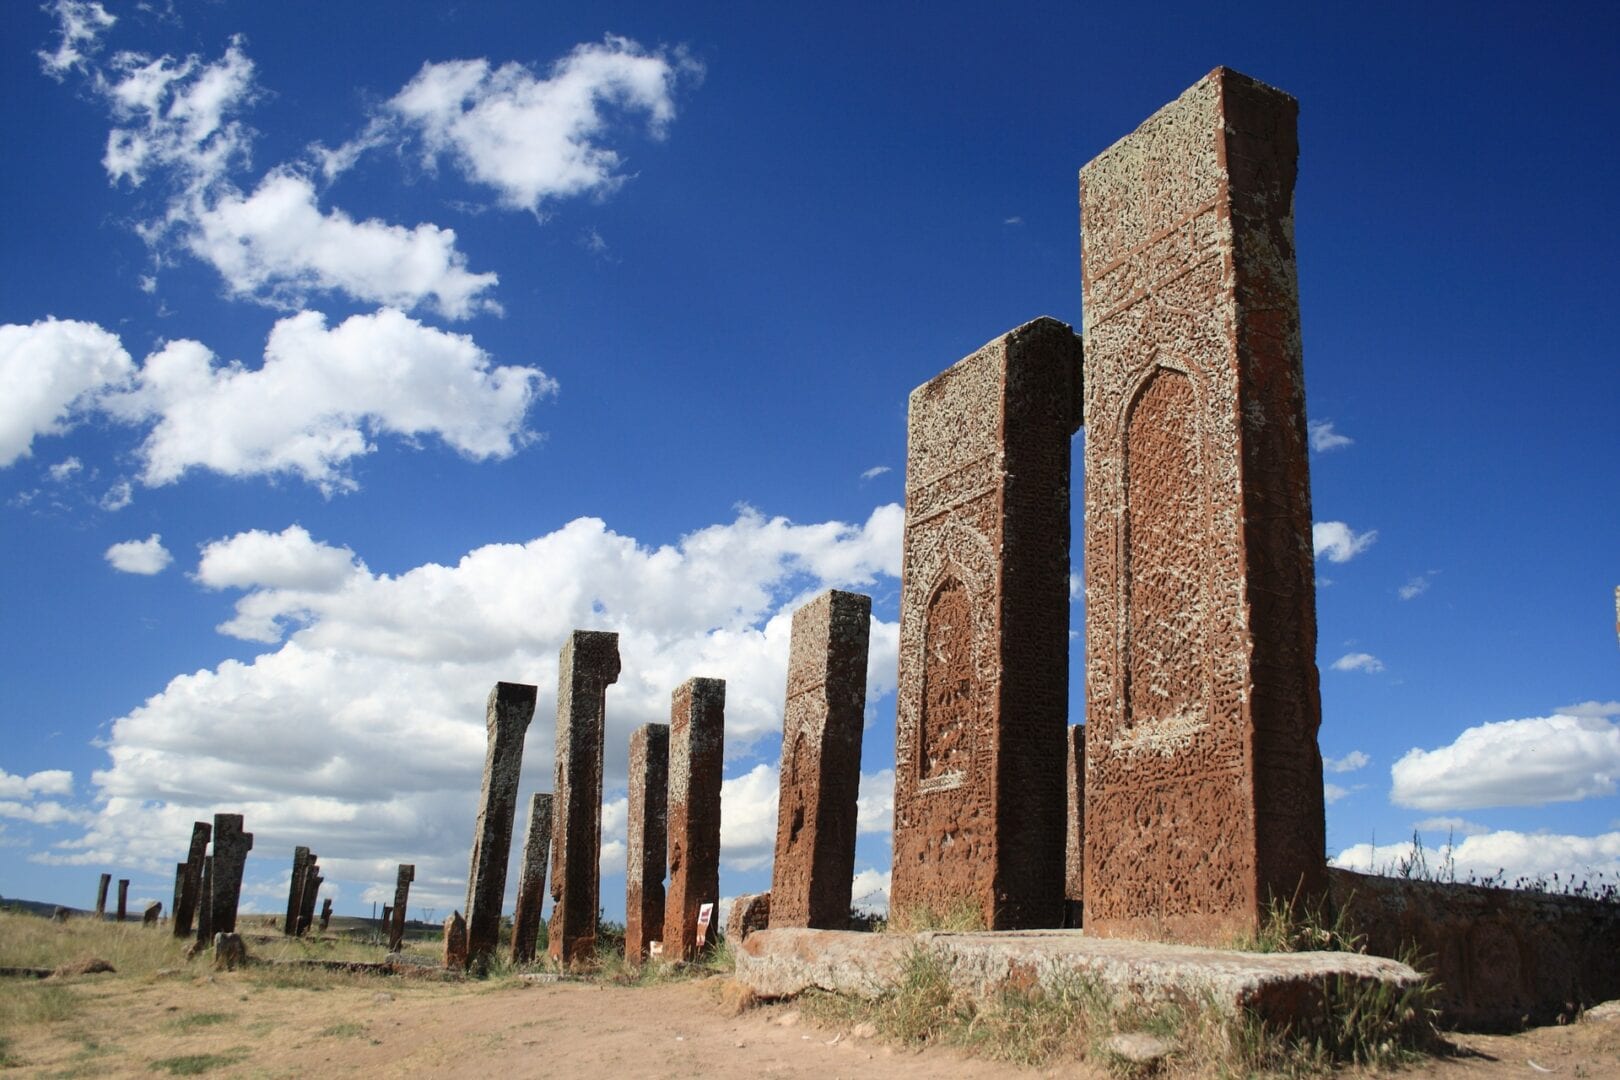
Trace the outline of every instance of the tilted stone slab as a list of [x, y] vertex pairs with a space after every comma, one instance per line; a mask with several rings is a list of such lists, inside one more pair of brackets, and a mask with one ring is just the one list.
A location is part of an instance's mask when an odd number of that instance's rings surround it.
[[130, 880], [121, 878], [118, 882], [116, 914], [116, 922], [123, 923], [127, 917], [127, 903]]
[[515, 963], [528, 963], [535, 958], [544, 900], [554, 813], [553, 796], [548, 793], [535, 793], [532, 798], [514, 910], [511, 955]]
[[203, 864], [212, 835], [212, 826], [209, 822], [197, 821], [194, 825], [188, 852], [187, 867], [181, 893], [174, 910], [173, 932], [176, 937], [186, 937], [191, 936], [202, 893], [202, 874]]
[[396, 880], [396, 889], [390, 917], [388, 921], [389, 931], [389, 952], [398, 952], [403, 940], [410, 887], [414, 880], [415, 864], [398, 864]]
[[1057, 930], [986, 933], [863, 933], [789, 928], [755, 932], [737, 947], [736, 979], [764, 998], [790, 997], [814, 988], [871, 999], [895, 989], [912, 948], [921, 948], [945, 960], [952, 985], [971, 994], [989, 995], [1004, 987], [1056, 986], [1074, 978], [1089, 980], [1122, 1004], [1206, 1003], [1231, 1016], [1246, 1010], [1273, 1024], [1308, 1028], [1320, 1015], [1325, 994], [1334, 980], [1364, 981], [1401, 989], [1417, 985], [1423, 977], [1407, 965], [1380, 957], [1341, 952], [1249, 953], [1181, 945], [1088, 937], [1083, 932]]
[[298, 933], [305, 882], [305, 874], [312, 860], [312, 855], [308, 846], [296, 846], [293, 859], [286, 912], [282, 928], [285, 935], [294, 936]]
[[617, 680], [620, 670], [617, 633], [574, 630], [559, 653], [555, 752], [552, 881], [553, 912], [548, 935], [548, 955], [565, 965], [594, 956], [596, 927], [600, 909], [600, 832], [606, 689]]
[[213, 861], [210, 895], [210, 934], [235, 933], [240, 894], [246, 857], [253, 846], [253, 834], [243, 831], [243, 816], [239, 814], [215, 814], [212, 829]]
[[1084, 327], [1087, 728], [1085, 922], [1087, 933], [1211, 944], [1255, 933], [1272, 899], [1305, 901], [1325, 892], [1325, 836], [1308, 446], [1293, 229], [1298, 104], [1285, 93], [1220, 67], [1085, 166], [1080, 174]]
[[498, 682], [488, 696], [486, 711], [487, 749], [470, 863], [466, 908], [466, 938], [469, 958], [492, 955], [497, 947], [525, 736], [535, 708], [537, 689], [534, 685]]
[[1068, 707], [1071, 442], [1080, 421], [1081, 343], [1069, 325], [1041, 317], [994, 340], [911, 392], [908, 413], [904, 549], [900, 611], [891, 911], [902, 921], [914, 912], [946, 913], [968, 905], [993, 929], [1056, 927], [1062, 921], [1065, 823], [1064, 738]]
[[107, 897], [112, 878], [110, 873], [102, 873], [99, 878], [95, 908], [95, 912], [98, 917], [105, 917]]
[[851, 910], [870, 622], [871, 597], [831, 589], [793, 612], [780, 770], [780, 796], [769, 913], [770, 925], [847, 929]]
[[640, 726], [632, 732], [629, 749], [629, 786], [628, 797], [625, 958], [629, 963], [637, 963], [647, 956], [651, 942], [662, 938], [665, 916], [665, 878], [667, 855], [667, 820], [669, 725], [652, 723]]

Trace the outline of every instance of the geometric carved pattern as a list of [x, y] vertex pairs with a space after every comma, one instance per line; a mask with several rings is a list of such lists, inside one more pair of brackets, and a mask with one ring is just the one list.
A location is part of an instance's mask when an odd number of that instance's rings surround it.
[[1087, 933], [1217, 943], [1254, 930], [1269, 899], [1320, 894], [1325, 880], [1310, 502], [1292, 227], [1297, 105], [1286, 94], [1218, 68], [1081, 170], [1082, 274], [1085, 309], [1087, 668], [1084, 915]]

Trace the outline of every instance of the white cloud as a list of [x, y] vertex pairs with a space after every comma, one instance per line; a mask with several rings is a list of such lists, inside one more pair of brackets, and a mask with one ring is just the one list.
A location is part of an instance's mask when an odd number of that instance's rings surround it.
[[58, 0], [47, 8], [57, 17], [59, 41], [54, 52], [40, 51], [36, 54], [45, 73], [59, 81], [73, 68], [83, 69], [89, 57], [99, 51], [101, 35], [117, 21], [99, 2], [79, 0]]
[[351, 549], [335, 547], [314, 540], [303, 526], [291, 525], [279, 533], [253, 530], [208, 543], [202, 549], [196, 580], [210, 588], [263, 588], [329, 592], [337, 588], [352, 574], [366, 570]]
[[866, 469], [861, 474], [862, 481], [869, 481], [879, 476], [892, 471], [891, 467], [886, 465], [879, 465]]
[[608, 127], [607, 107], [645, 116], [649, 133], [659, 138], [675, 115], [674, 89], [680, 77], [701, 72], [690, 60], [647, 51], [629, 39], [609, 35], [602, 43], [579, 45], [541, 78], [516, 62], [494, 68], [484, 59], [429, 63], [388, 103], [386, 115], [355, 143], [325, 155], [329, 174], [343, 170], [365, 149], [389, 140], [388, 126], [397, 125], [419, 137], [423, 164], [432, 169], [442, 157], [449, 157], [469, 180], [495, 189], [503, 206], [539, 213], [547, 200], [610, 191], [623, 182], [621, 154], [601, 143]]
[[1430, 571], [1412, 577], [1397, 590], [1399, 598], [1404, 601], [1414, 599], [1427, 591], [1432, 583], [1432, 579], [1436, 571]]
[[1344, 655], [1333, 662], [1331, 666], [1333, 670], [1344, 672], [1359, 671], [1370, 674], [1378, 673], [1384, 671], [1384, 664], [1374, 655], [1363, 652], [1352, 652]]
[[94, 821], [94, 814], [88, 811], [72, 807], [53, 801], [26, 803], [11, 801], [0, 801], [0, 817], [24, 821], [38, 825], [54, 825], [68, 823], [84, 825]]
[[1548, 717], [1508, 720], [1469, 727], [1452, 744], [1433, 750], [1412, 749], [1393, 765], [1391, 799], [1397, 805], [1426, 810], [1462, 810], [1493, 806], [1519, 806], [1578, 800], [1615, 794], [1620, 773], [1620, 725], [1601, 718], [1557, 714]]
[[886, 768], [873, 773], [862, 773], [860, 777], [857, 804], [857, 833], [889, 833], [892, 829], [894, 810], [893, 804], [894, 778], [893, 768]]
[[1583, 718], [1599, 718], [1620, 717], [1620, 701], [1605, 701], [1589, 700], [1582, 702], [1558, 707], [1555, 711], [1559, 714]]
[[128, 480], [119, 480], [105, 493], [99, 501], [100, 507], [109, 512], [116, 512], [128, 507], [133, 501], [133, 486]]
[[[1549, 879], [1556, 873], [1561, 881], [1590, 881], [1600, 872], [1610, 882], [1620, 877], [1620, 831], [1588, 837], [1503, 830], [1468, 836], [1453, 848], [1444, 845], [1422, 852], [1430, 875], [1464, 881], [1495, 876], [1510, 886], [1520, 879]], [[1412, 841], [1386, 845], [1357, 844], [1340, 852], [1330, 863], [1341, 868], [1397, 875], [1403, 863], [1411, 862], [1416, 854]]]
[[[524, 773], [527, 790], [551, 789], [557, 650], [576, 626], [619, 631], [623, 672], [607, 693], [605, 787], [624, 790], [629, 732], [640, 723], [667, 721], [671, 689], [694, 674], [727, 679], [726, 744], [734, 759], [780, 731], [792, 610], [802, 599], [827, 587], [869, 590], [881, 577], [891, 586], [900, 574], [901, 506], [877, 507], [864, 523], [794, 523], [744, 508], [732, 522], [700, 529], [667, 546], [645, 546], [593, 519], [579, 519], [524, 544], [491, 544], [469, 552], [453, 565], [427, 564], [394, 576], [370, 573], [357, 556], [346, 578], [313, 576], [322, 591], [256, 583], [238, 605], [238, 616], [280, 642], [252, 658], [174, 677], [161, 691], [111, 724], [107, 765], [92, 777], [102, 802], [86, 833], [38, 856], [45, 861], [88, 865], [111, 861], [169, 871], [193, 821], [224, 807], [246, 814], [257, 852], [274, 853], [275, 875], [283, 874], [280, 851], [302, 843], [316, 848], [334, 880], [391, 883], [397, 861], [416, 861], [421, 902], [460, 905], [484, 743], [484, 697], [499, 678], [536, 683], [541, 697], [527, 736]], [[764, 864], [774, 843], [776, 765], [760, 765], [725, 781], [725, 867]], [[895, 690], [898, 631], [893, 623], [874, 622], [868, 674], [869, 699]], [[247, 546], [222, 550], [242, 559], [210, 562], [212, 580], [242, 583], [274, 576], [271, 557], [246, 558]], [[304, 546], [296, 531], [254, 541], [274, 552]], [[883, 799], [880, 776], [862, 784], [868, 817]], [[623, 852], [612, 848], [603, 864], [617, 874]], [[309, 551], [347, 551], [311, 537]]]
[[15, 799], [27, 799], [39, 795], [71, 796], [73, 791], [72, 772], [65, 770], [43, 770], [25, 776], [11, 775], [0, 768], [0, 798]]
[[192, 252], [216, 268], [234, 294], [283, 306], [298, 306], [314, 291], [342, 292], [358, 300], [409, 309], [426, 301], [447, 318], [458, 319], [500, 307], [483, 295], [499, 281], [495, 272], [470, 273], [465, 255], [456, 248], [456, 232], [426, 222], [410, 229], [371, 218], [359, 223], [339, 209], [322, 213], [313, 184], [305, 177], [284, 169], [269, 173], [252, 194], [224, 191], [209, 206], [196, 208], [185, 242]]
[[554, 391], [557, 385], [536, 367], [493, 366], [490, 357], [469, 338], [428, 327], [391, 308], [369, 315], [355, 315], [330, 330], [321, 314], [307, 311], [278, 321], [270, 333], [261, 368], [218, 364], [209, 349], [196, 341], [174, 340], [146, 359], [133, 389], [105, 396], [101, 407], [129, 423], [156, 422], [140, 448], [144, 483], [155, 486], [177, 481], [188, 469], [205, 468], [230, 476], [294, 474], [329, 492], [358, 486], [342, 470], [351, 459], [374, 451], [373, 435], [436, 435], [466, 457], [477, 460], [510, 456], [528, 437], [522, 424], [531, 402]]
[[1332, 783], [1324, 783], [1324, 802], [1330, 805], [1360, 789], [1360, 785], [1348, 788]]
[[859, 909], [881, 915], [887, 914], [889, 906], [891, 871], [867, 867], [854, 874], [852, 892], [852, 906]]
[[158, 574], [172, 562], [172, 554], [162, 545], [159, 533], [154, 533], [143, 541], [132, 540], [114, 544], [105, 551], [105, 558], [112, 567], [121, 572], [148, 576]]
[[1443, 832], [1467, 837], [1484, 834], [1491, 831], [1489, 827], [1457, 816], [1439, 816], [1422, 819], [1414, 824], [1414, 829], [1425, 832]]
[[0, 468], [30, 455], [33, 438], [61, 433], [91, 404], [94, 395], [108, 385], [121, 382], [134, 374], [133, 362], [116, 337], [95, 324], [51, 317], [28, 325], [10, 324], [0, 326], [0, 427]]
[[66, 459], [48, 468], [47, 473], [51, 481], [58, 483], [64, 483], [82, 470], [82, 462], [76, 457], [71, 456]]
[[1318, 452], [1324, 452], [1345, 447], [1353, 444], [1353, 439], [1335, 431], [1333, 421], [1308, 421], [1308, 435], [1311, 448]]
[[1358, 533], [1344, 522], [1332, 521], [1313, 523], [1313, 552], [1318, 559], [1325, 555], [1332, 563], [1344, 563], [1366, 550], [1374, 543], [1377, 537], [1377, 530], [1371, 530]]
[[1353, 750], [1341, 758], [1323, 758], [1323, 766], [1326, 771], [1334, 773], [1344, 773], [1358, 770], [1370, 763], [1371, 759], [1367, 754], [1359, 750]]

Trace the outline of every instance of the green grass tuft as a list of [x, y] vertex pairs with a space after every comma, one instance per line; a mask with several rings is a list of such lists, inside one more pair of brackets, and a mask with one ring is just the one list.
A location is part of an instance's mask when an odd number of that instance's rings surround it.
[[149, 1064], [152, 1070], [179, 1076], [200, 1075], [216, 1069], [229, 1067], [242, 1061], [247, 1055], [245, 1050], [234, 1049], [223, 1053], [211, 1053], [184, 1055], [155, 1060]]

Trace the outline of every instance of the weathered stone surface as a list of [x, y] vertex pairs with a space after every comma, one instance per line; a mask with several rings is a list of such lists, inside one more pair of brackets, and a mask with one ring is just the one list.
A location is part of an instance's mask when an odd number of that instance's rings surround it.
[[327, 930], [333, 913], [331, 897], [327, 897], [323, 901], [320, 917], [320, 929], [324, 932]]
[[1087, 732], [1085, 921], [1087, 933], [1211, 943], [1254, 932], [1271, 898], [1306, 898], [1325, 889], [1323, 803], [1310, 492], [1292, 215], [1297, 149], [1295, 100], [1279, 91], [1221, 67], [1085, 166], [1080, 175], [1085, 323]]
[[779, 807], [769, 914], [772, 925], [847, 929], [851, 905], [871, 607], [871, 597], [831, 589], [797, 610], [793, 615], [783, 731]]
[[1181, 945], [1088, 937], [1080, 931], [1047, 930], [1004, 933], [862, 933], [789, 928], [755, 932], [736, 948], [738, 980], [764, 998], [788, 997], [816, 988], [871, 998], [893, 989], [911, 949], [922, 948], [946, 960], [952, 984], [971, 993], [989, 995], [1006, 986], [1051, 985], [1077, 976], [1091, 981], [1113, 994], [1118, 1004], [1203, 1001], [1230, 1015], [1249, 1009], [1265, 1020], [1306, 1030], [1322, 1011], [1323, 993], [1333, 979], [1384, 984], [1400, 989], [1417, 983], [1422, 977], [1409, 966], [1386, 958], [1342, 952], [1248, 953]]
[[303, 876], [302, 898], [300, 902], [296, 933], [301, 936], [313, 926], [315, 907], [319, 892], [324, 880], [316, 856], [312, 853]]
[[1067, 719], [1071, 439], [1080, 422], [1081, 347], [1070, 326], [1042, 317], [998, 338], [912, 392], [909, 405], [904, 556], [900, 621], [892, 909], [902, 922], [912, 910], [976, 907], [990, 928], [1057, 926], [1062, 919], [1065, 811], [1062, 738]]
[[176, 864], [176, 869], [174, 889], [170, 911], [171, 917], [171, 922], [177, 921], [179, 909], [184, 896], [188, 864], [183, 862]]
[[548, 938], [548, 955], [565, 965], [593, 957], [600, 898], [599, 883], [600, 829], [606, 688], [617, 680], [620, 670], [617, 633], [575, 630], [560, 650], [555, 749], [552, 885], [553, 908]]
[[116, 913], [115, 920], [120, 923], [124, 922], [127, 917], [127, 906], [128, 892], [130, 883], [129, 879], [120, 879], [118, 883]]
[[1065, 776], [1067, 783], [1067, 807], [1065, 881], [1065, 927], [1080, 928], [1083, 909], [1085, 738], [1085, 725], [1075, 725], [1067, 729], [1067, 763]]
[[454, 913], [446, 919], [444, 926], [444, 967], [455, 970], [464, 970], [468, 965], [469, 957], [466, 924], [459, 911]]
[[70, 917], [71, 913], [65, 906], [58, 905], [54, 907], [51, 919], [52, 922], [65, 923]]
[[534, 793], [526, 833], [514, 912], [511, 955], [514, 963], [530, 963], [535, 957], [542, 917], [554, 814], [553, 797], [548, 793]]
[[496, 951], [525, 736], [535, 708], [538, 688], [529, 684], [498, 682], [489, 694], [486, 712], [487, 749], [470, 863], [466, 908], [468, 956], [485, 957]]
[[285, 919], [282, 928], [285, 935], [292, 936], [298, 933], [301, 914], [305, 882], [304, 877], [313, 857], [309, 848], [305, 846], [296, 846], [294, 852]]
[[1171, 1039], [1145, 1032], [1117, 1032], [1102, 1043], [1104, 1052], [1128, 1064], [1138, 1066], [1154, 1066], [1176, 1050], [1176, 1045]]
[[773, 909], [772, 892], [754, 894], [742, 894], [735, 898], [727, 918], [725, 934], [728, 940], [734, 945], [739, 944], [754, 932], [768, 928], [771, 924]]
[[680, 963], [695, 959], [698, 913], [704, 903], [719, 903], [720, 793], [723, 763], [725, 680], [694, 677], [673, 691], [670, 733], [668, 801], [668, 888], [661, 958]]
[[110, 873], [102, 873], [99, 878], [96, 901], [95, 912], [98, 917], [104, 917], [106, 913], [106, 906], [107, 896], [112, 878]]
[[665, 915], [665, 878], [667, 851], [667, 817], [669, 726], [662, 724], [645, 724], [632, 731], [629, 748], [629, 791], [628, 795], [625, 959], [634, 965], [647, 956], [650, 943], [662, 937]]
[[1429, 970], [1439, 984], [1434, 1003], [1447, 1023], [1472, 1028], [1517, 1029], [1527, 1016], [1533, 1024], [1572, 1019], [1580, 1007], [1620, 997], [1620, 906], [1591, 899], [1454, 883], [1430, 882], [1374, 876], [1333, 868], [1328, 871], [1331, 904], [1357, 933], [1364, 934], [1369, 952], [1394, 957], [1415, 946], [1419, 967]]
[[215, 935], [213, 942], [214, 957], [213, 964], [216, 970], [234, 970], [247, 964], [248, 954], [245, 944], [241, 936], [233, 932], [220, 932]]
[[212, 898], [213, 866], [214, 857], [206, 854], [202, 861], [199, 879], [196, 938], [195, 943], [200, 948], [210, 948], [213, 940], [212, 919], [213, 907]]
[[398, 952], [403, 941], [410, 886], [414, 880], [415, 864], [399, 864], [396, 877], [396, 889], [389, 921], [388, 947], [390, 952]]
[[173, 932], [176, 937], [187, 937], [191, 935], [202, 891], [202, 873], [203, 863], [212, 834], [212, 825], [207, 822], [194, 822], [188, 853], [185, 878], [174, 908]]
[[215, 814], [212, 833], [213, 854], [210, 933], [235, 933], [240, 893], [246, 856], [253, 846], [253, 835], [243, 831], [243, 817], [239, 814]]
[[144, 926], [156, 926], [160, 920], [163, 906], [160, 901], [150, 901], [143, 910], [142, 922]]

